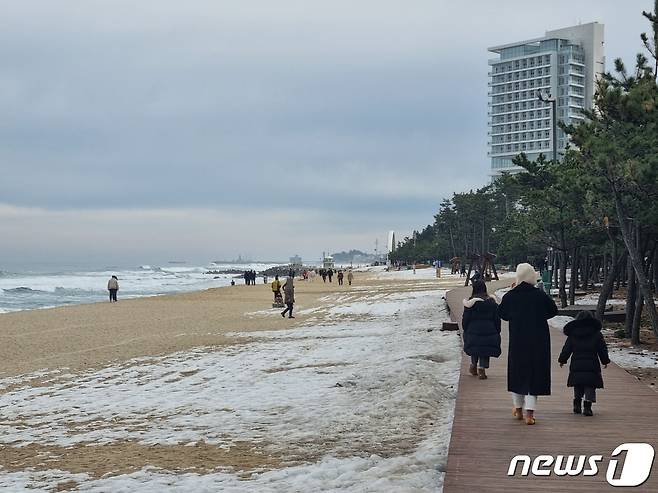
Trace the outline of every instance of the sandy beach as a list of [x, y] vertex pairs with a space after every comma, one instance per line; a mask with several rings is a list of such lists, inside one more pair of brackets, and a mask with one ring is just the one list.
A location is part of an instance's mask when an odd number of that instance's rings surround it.
[[314, 491], [387, 485], [388, 491], [433, 491], [441, 481], [441, 467], [449, 434], [460, 347], [456, 334], [438, 332], [440, 322], [447, 319], [442, 298], [443, 290], [460, 283], [457, 277], [435, 278], [433, 269], [399, 272], [357, 272], [354, 286], [296, 281], [296, 319], [284, 319], [271, 306], [271, 291], [268, 285], [230, 287], [185, 294], [4, 314], [0, 315], [0, 403], [2, 436], [0, 486], [18, 491], [29, 484], [41, 491], [159, 491], [165, 483], [171, 491]]

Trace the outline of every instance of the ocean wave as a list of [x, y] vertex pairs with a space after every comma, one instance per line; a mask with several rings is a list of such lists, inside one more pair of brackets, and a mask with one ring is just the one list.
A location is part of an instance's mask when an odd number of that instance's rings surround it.
[[12, 288], [4, 289], [2, 290], [6, 293], [17, 294], [30, 294], [45, 293], [45, 291], [37, 290], [26, 287], [21, 286], [21, 287]]
[[93, 290], [78, 288], [66, 288], [59, 286], [54, 288], [54, 293], [58, 295], [85, 295], [96, 294], [100, 292], [100, 290]]

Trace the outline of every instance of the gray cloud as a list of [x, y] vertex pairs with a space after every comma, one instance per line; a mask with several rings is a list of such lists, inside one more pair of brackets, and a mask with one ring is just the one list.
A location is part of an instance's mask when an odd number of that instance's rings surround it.
[[[62, 231], [70, 231], [53, 251], [98, 251], [98, 242], [85, 243], [81, 238], [94, 236], [92, 224], [79, 219], [96, 210], [97, 227], [111, 228], [116, 237], [134, 235], [130, 217], [141, 217], [139, 242], [144, 250], [163, 251], [148, 217], [160, 210], [159, 223], [182, 228], [173, 210], [188, 218], [192, 210], [207, 222], [191, 221], [189, 235], [203, 237], [209, 227], [220, 227], [209, 218], [231, 214], [221, 227], [271, 231], [270, 245], [250, 249], [255, 256], [271, 251], [273, 241], [281, 255], [294, 249], [302, 235], [306, 255], [326, 247], [335, 240], [335, 248], [368, 247], [390, 227], [406, 231], [430, 222], [440, 200], [454, 192], [483, 185], [487, 180], [486, 137], [487, 45], [539, 36], [547, 29], [594, 20], [606, 23], [607, 56], [630, 58], [640, 49], [639, 32], [647, 29], [639, 12], [651, 2], [618, 3], [614, 1], [552, 2], [511, 2], [385, 1], [211, 1], [181, 2], [31, 1], [19, 2], [0, 1], [0, 116], [0, 202], [14, 210], [35, 211], [42, 220], [50, 214], [71, 214], [78, 226], [61, 223]], [[22, 231], [14, 223], [12, 246], [0, 245], [0, 254], [18, 255], [42, 236], [33, 229]], [[201, 255], [207, 252], [193, 242], [184, 246]], [[211, 250], [225, 248], [226, 241], [219, 241]], [[291, 235], [275, 234], [290, 227]]]

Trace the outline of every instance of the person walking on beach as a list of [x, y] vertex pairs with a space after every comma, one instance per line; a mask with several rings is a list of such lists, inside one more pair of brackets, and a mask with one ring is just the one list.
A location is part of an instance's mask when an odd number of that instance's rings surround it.
[[559, 356], [558, 361], [561, 368], [571, 358], [567, 386], [574, 388], [573, 413], [588, 416], [593, 416], [592, 405], [596, 400], [596, 389], [603, 389], [603, 382], [601, 366], [602, 363], [605, 369], [610, 362], [606, 343], [601, 333], [602, 324], [588, 311], [581, 311], [574, 320], [566, 324], [563, 332], [568, 337]]
[[284, 303], [286, 304], [286, 308], [281, 314], [284, 319], [287, 312], [289, 316], [288, 318], [295, 318], [293, 315], [293, 306], [295, 301], [294, 294], [294, 290], [293, 277], [289, 277], [286, 281], [283, 286], [284, 296]]
[[249, 285], [250, 283], [250, 275], [248, 271], [245, 271], [243, 276], [245, 281], [245, 285]]
[[278, 298], [279, 300], [281, 297], [281, 283], [278, 275], [275, 275], [275, 278], [271, 285], [271, 287], [274, 297], [274, 302], [276, 303]]
[[113, 274], [108, 282], [107, 287], [107, 288], [109, 292], [109, 296], [110, 302], [117, 302], [117, 293], [119, 289], [119, 287], [118, 278], [114, 275]]
[[339, 270], [337, 276], [338, 283], [341, 287], [343, 284], [344, 274], [342, 270]]
[[470, 298], [463, 301], [464, 309], [462, 322], [464, 346], [464, 352], [471, 357], [470, 374], [477, 377], [481, 380], [487, 379], [486, 370], [489, 366], [491, 357], [498, 358], [501, 353], [501, 321], [497, 312], [498, 306], [495, 299], [488, 295], [485, 281], [479, 280], [472, 283], [472, 293]]
[[352, 271], [350, 268], [347, 275], [348, 285], [351, 286], [353, 281], [354, 276]]
[[330, 284], [332, 281], [332, 280], [334, 272], [332, 268], [329, 268], [327, 272], [327, 274]]
[[320, 270], [320, 274], [324, 282], [326, 283], [327, 277], [327, 272], [324, 268]]
[[557, 315], [557, 307], [552, 298], [535, 287], [537, 276], [532, 265], [525, 263], [517, 265], [516, 282], [511, 290], [505, 294], [498, 309], [500, 318], [509, 322], [509, 341], [507, 379], [508, 389], [512, 394], [514, 407], [513, 416], [520, 420], [524, 419], [523, 412], [524, 407], [526, 412], [525, 420], [528, 425], [535, 425], [535, 414], [538, 396], [551, 394], [551, 353], [549, 328], [547, 320]]

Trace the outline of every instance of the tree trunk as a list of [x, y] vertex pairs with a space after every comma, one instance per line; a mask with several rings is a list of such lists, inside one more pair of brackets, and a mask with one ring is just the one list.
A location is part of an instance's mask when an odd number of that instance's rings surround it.
[[572, 251], [571, 273], [570, 277], [569, 292], [569, 305], [575, 305], [575, 299], [576, 289], [578, 285], [579, 258], [579, 247], [574, 247]]
[[[456, 257], [457, 257], [457, 252], [455, 246], [454, 238], [452, 230], [452, 227], [449, 227], [449, 231], [451, 244], [453, 253], [453, 258]], [[464, 261], [466, 260], [464, 259], [463, 259]]]
[[658, 249], [656, 249], [654, 253], [654, 255], [652, 263], [653, 267], [654, 287], [654, 292], [658, 292]]
[[643, 259], [635, 244], [632, 232], [629, 227], [626, 213], [623, 207], [620, 194], [617, 190], [613, 191], [617, 213], [619, 223], [623, 239], [627, 249], [634, 270], [637, 276], [639, 290], [646, 300], [646, 305], [654, 334], [658, 337], [658, 314], [644, 269], [644, 264]]
[[636, 276], [634, 270], [632, 269], [630, 257], [629, 256], [627, 269], [628, 279], [626, 290], [626, 310], [625, 331], [628, 338], [632, 337], [632, 327], [634, 316], [637, 296], [636, 281]]
[[592, 266], [589, 254], [585, 255], [584, 266], [581, 272], [581, 285], [584, 290], [588, 290], [589, 286], [590, 270]]
[[639, 345], [641, 342], [640, 337], [641, 319], [644, 303], [644, 297], [640, 292], [637, 297], [634, 312], [632, 325], [631, 342], [634, 345]]
[[567, 253], [563, 249], [560, 253], [560, 269], [559, 290], [559, 294], [562, 308], [566, 308], [567, 304], [566, 279], [567, 263]]
[[616, 252], [615, 252], [612, 259], [613, 263], [611, 267], [608, 271], [608, 275], [605, 279], [598, 299], [596, 313], [596, 318], [602, 322], [605, 309], [608, 300], [611, 296], [614, 286], [616, 278], [617, 278], [625, 260], [625, 255], [618, 259], [616, 259]]

